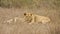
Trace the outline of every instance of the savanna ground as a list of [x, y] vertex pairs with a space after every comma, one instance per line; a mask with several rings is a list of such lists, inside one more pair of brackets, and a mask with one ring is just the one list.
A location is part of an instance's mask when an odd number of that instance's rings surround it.
[[[13, 0], [15, 1], [11, 0], [0, 0], [0, 34], [60, 34], [60, 0], [32, 0], [34, 1], [30, 0]], [[23, 22], [19, 20], [16, 21], [18, 22], [14, 22], [8, 23], [4, 21], [8, 21], [6, 20], [16, 17], [23, 17], [23, 13], [25, 12], [32, 12], [32, 13], [44, 16], [48, 16], [51, 20], [51, 23], [43, 24], [38, 23], [30, 24]]]

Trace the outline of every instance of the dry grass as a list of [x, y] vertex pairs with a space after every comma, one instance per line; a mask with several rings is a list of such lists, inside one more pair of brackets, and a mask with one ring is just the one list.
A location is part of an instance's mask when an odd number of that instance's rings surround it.
[[[15, 0], [13, 1], [13, 0], [0, 0], [0, 34], [60, 34], [60, 0]], [[8, 23], [3, 21], [7, 21], [9, 19], [13, 18], [17, 16], [17, 17], [23, 17], [23, 13], [27, 11], [27, 12], [31, 12], [35, 14], [42, 15], [42, 16], [47, 16], [50, 17], [51, 20], [51, 23], [48, 23], [48, 24], [40, 24], [40, 23], [35, 23], [30, 25], [28, 23], [26, 23], [19, 20], [17, 20], [17, 22], [11, 22], [11, 23]], [[11, 8], [11, 7], [18, 7], [18, 8]], [[8, 7], [8, 8], [2, 8], [2, 7]], [[21, 7], [19, 8], [19, 7]]]
[[7, 8], [11, 7], [9, 8], [13, 7], [24, 8], [22, 7], [34, 8], [39, 8], [43, 6], [45, 6], [51, 8], [56, 8], [60, 7], [60, 0], [0, 0], [0, 6], [3, 7], [9, 7]]
[[[31, 9], [27, 10], [29, 9], [22, 9], [10, 8], [11, 9], [5, 8], [0, 8], [0, 34], [60, 34], [60, 16], [59, 18], [60, 12], [59, 14], [58, 10], [56, 10], [50, 9], [52, 10], [44, 9], [44, 8], [39, 10], [38, 8], [38, 10], [34, 9], [33, 10], [33, 12]], [[42, 24], [38, 23], [40, 24], [36, 23], [29, 25], [28, 23], [22, 22], [19, 20], [16, 21], [18, 22], [14, 22], [14, 21], [10, 23], [6, 22], [3, 21], [7, 21], [9, 19], [13, 18], [17, 16], [18, 17], [23, 17], [23, 13], [27, 11], [26, 10], [30, 12], [32, 11], [33, 13], [40, 15], [47, 16], [51, 18], [51, 23], [45, 24], [46, 25]], [[46, 12], [46, 10], [47, 10], [47, 11]]]

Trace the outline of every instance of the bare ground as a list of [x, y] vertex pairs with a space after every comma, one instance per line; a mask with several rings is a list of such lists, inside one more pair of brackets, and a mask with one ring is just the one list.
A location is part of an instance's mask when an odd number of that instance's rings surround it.
[[[0, 8], [0, 34], [60, 34], [60, 14], [59, 10], [55, 9], [44, 9], [46, 8], [38, 9], [24, 9], [10, 8]], [[22, 22], [18, 20], [17, 21], [16, 23], [12, 22], [13, 23], [6, 23], [8, 22], [4, 23], [4, 21], [5, 21], [12, 18], [17, 17], [23, 17], [23, 13], [27, 11], [30, 12], [31, 12], [35, 14], [46, 16], [50, 17], [51, 21], [51, 23], [44, 24], [40, 24], [39, 22], [39, 24], [37, 23], [31, 24], [31, 25], [27, 23], [23, 22]]]

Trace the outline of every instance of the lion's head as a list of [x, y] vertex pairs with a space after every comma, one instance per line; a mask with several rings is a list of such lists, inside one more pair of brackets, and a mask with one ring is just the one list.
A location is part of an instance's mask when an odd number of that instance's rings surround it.
[[32, 20], [32, 13], [24, 13], [24, 17], [26, 22], [31, 22]]

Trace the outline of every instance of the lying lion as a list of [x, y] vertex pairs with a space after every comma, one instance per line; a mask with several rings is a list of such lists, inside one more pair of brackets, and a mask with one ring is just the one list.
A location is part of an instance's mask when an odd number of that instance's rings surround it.
[[27, 23], [31, 24], [36, 22], [45, 24], [50, 22], [50, 18], [48, 17], [38, 15], [30, 13], [24, 13], [24, 18], [25, 22], [29, 22]]

